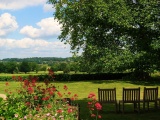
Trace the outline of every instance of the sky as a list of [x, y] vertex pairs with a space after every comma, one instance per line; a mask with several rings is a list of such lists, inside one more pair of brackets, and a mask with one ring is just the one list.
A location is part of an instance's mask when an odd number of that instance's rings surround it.
[[59, 40], [58, 39], [58, 35], [60, 35], [60, 26], [62, 26], [58, 24], [57, 20], [55, 20], [53, 14], [55, 10], [54, 9], [52, 5], [47, 3], [47, 0], [0, 0], [0, 59], [9, 58], [19, 58], [40, 57], [60, 57], [64, 58], [67, 57], [71, 57], [72, 55], [70, 51], [70, 46], [65, 44]]

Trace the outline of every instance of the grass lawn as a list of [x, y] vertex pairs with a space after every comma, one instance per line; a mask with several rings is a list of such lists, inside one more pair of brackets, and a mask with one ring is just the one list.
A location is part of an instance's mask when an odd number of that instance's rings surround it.
[[[89, 93], [92, 92], [94, 92], [97, 96], [98, 88], [111, 88], [116, 87], [117, 93], [117, 98], [118, 100], [122, 99], [122, 88], [125, 87], [129, 87], [133, 88], [136, 87], [140, 87], [141, 89], [141, 100], [143, 96], [143, 88], [144, 86], [149, 87], [156, 87], [156, 86], [160, 87], [160, 82], [154, 82], [156, 81], [148, 82], [140, 82], [116, 80], [110, 80], [108, 81], [104, 80], [102, 81], [90, 81], [72, 82], [56, 82], [54, 83], [57, 88], [63, 93], [63, 86], [66, 85], [67, 85], [69, 89], [67, 90], [69, 91], [73, 94], [78, 94], [79, 98], [75, 103], [79, 103], [80, 105], [80, 116], [81, 120], [91, 120], [89, 116], [89, 113], [87, 107], [87, 102], [86, 98], [87, 98]], [[160, 120], [160, 110], [156, 111], [142, 112], [139, 114], [131, 112], [133, 110], [132, 105], [125, 105], [126, 107], [126, 114], [117, 113], [119, 114], [114, 113], [114, 106], [110, 105], [111, 106], [103, 106], [104, 111], [101, 113], [102, 117], [102, 120]], [[19, 86], [19, 83], [17, 82], [9, 82], [11, 89], [14, 90]], [[0, 82], [0, 93], [4, 93], [5, 95], [4, 89], [6, 88], [5, 83], [6, 82]], [[160, 96], [160, 90], [159, 92], [159, 98]]]

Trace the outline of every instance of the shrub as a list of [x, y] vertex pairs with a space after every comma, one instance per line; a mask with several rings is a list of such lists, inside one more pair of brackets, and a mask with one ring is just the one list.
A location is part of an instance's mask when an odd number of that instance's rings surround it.
[[63, 94], [58, 90], [54, 84], [50, 83], [54, 78], [54, 74], [55, 73], [50, 70], [49, 71], [48, 78], [44, 79], [44, 83], [38, 83], [38, 77], [33, 76], [29, 76], [28, 79], [24, 79], [21, 77], [13, 77], [14, 80], [20, 82], [20, 86], [19, 90], [17, 87], [15, 94], [11, 89], [7, 88], [9, 87], [9, 83], [7, 81], [6, 84], [7, 89], [5, 90], [7, 94], [7, 100], [5, 101], [0, 101], [0, 116], [2, 116], [6, 119], [18, 120], [33, 119], [31, 120], [37, 119], [35, 120], [41, 119], [45, 120], [45, 119], [49, 120], [52, 119], [57, 119], [61, 120], [62, 119], [66, 119], [75, 120], [76, 117], [78, 113], [77, 107], [74, 107], [70, 105], [68, 99], [65, 98], [71, 98], [69, 99], [74, 100], [78, 98], [77, 94], [73, 95], [69, 92], [67, 92], [68, 88], [65, 84], [64, 86], [65, 94]]
[[102, 106], [101, 105], [96, 99], [96, 97], [94, 93], [90, 93], [88, 96], [89, 101], [88, 102], [88, 106], [91, 116], [91, 118], [96, 119], [94, 120], [101, 119], [102, 117], [99, 113], [100, 110], [102, 110]]

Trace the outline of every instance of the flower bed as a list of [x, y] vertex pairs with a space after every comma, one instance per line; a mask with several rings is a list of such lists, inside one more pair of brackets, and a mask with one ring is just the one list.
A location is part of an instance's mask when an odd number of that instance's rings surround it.
[[[40, 119], [47, 120], [78, 120], [79, 118], [79, 106], [72, 104], [75, 100], [79, 99], [77, 94], [72, 94], [72, 93], [68, 91], [68, 87], [64, 84], [63, 88], [65, 92], [61, 93], [54, 84], [49, 82], [54, 80], [54, 72], [50, 70], [48, 75], [49, 75], [48, 79], [45, 79], [43, 84], [38, 82], [38, 78], [34, 76], [29, 76], [29, 78], [28, 79], [24, 79], [21, 77], [13, 77], [14, 80], [20, 83], [20, 88], [17, 88], [15, 93], [14, 91], [9, 88], [9, 84], [7, 81], [6, 85], [6, 89], [5, 90], [7, 94], [7, 96], [6, 100], [0, 99], [0, 116], [4, 116], [2, 117], [6, 119], [19, 120], [42, 120]], [[91, 95], [93, 96], [87, 98], [92, 99], [92, 110], [91, 117], [95, 118], [96, 119], [101, 118], [98, 112], [101, 108], [100, 104], [96, 101], [95, 96]], [[97, 112], [97, 114], [93, 114], [93, 109], [94, 107]], [[89, 109], [91, 110], [91, 105]]]

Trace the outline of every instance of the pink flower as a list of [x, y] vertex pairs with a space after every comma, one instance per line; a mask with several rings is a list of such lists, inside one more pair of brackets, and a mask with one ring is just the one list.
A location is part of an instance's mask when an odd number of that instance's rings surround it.
[[48, 103], [47, 108], [52, 108], [51, 104], [49, 104]]
[[59, 108], [57, 111], [58, 114], [61, 114], [62, 112], [61, 108], [60, 110]]
[[52, 91], [50, 91], [49, 94], [52, 95], [55, 93]]
[[88, 102], [88, 105], [91, 105], [92, 103], [93, 102]]
[[101, 104], [97, 102], [96, 104], [95, 102], [95, 106], [97, 110], [101, 110], [102, 108]]
[[74, 97], [78, 97], [78, 95], [76, 94], [74, 94]]
[[62, 94], [59, 92], [57, 93], [59, 97], [62, 97]]
[[27, 116], [24, 116], [24, 119], [27, 119]]
[[38, 96], [34, 96], [34, 100], [38, 100]]
[[35, 90], [31, 87], [28, 87], [28, 91], [31, 95], [34, 91]]
[[95, 114], [91, 114], [91, 117], [96, 117], [96, 115]]
[[92, 98], [96, 96], [95, 95], [94, 93], [90, 93], [88, 96], [88, 98]]
[[102, 116], [100, 115], [98, 115], [98, 118], [102, 118]]
[[72, 92], [68, 92], [68, 95], [72, 94], [70, 93]]
[[29, 81], [28, 80], [24, 80], [24, 86], [28, 86], [29, 85]]
[[46, 116], [50, 116], [50, 113], [47, 113]]
[[64, 90], [67, 90], [68, 88], [65, 84], [64, 86]]
[[73, 112], [72, 108], [68, 108], [68, 113], [69, 113]]
[[28, 106], [30, 105], [30, 102], [27, 102], [25, 103], [27, 107]]
[[49, 100], [50, 98], [50, 96], [45, 96], [47, 97], [43, 97], [42, 100], [45, 101]]
[[15, 114], [15, 117], [18, 118], [18, 114]]
[[4, 84], [7, 86], [10, 84], [7, 82]]

